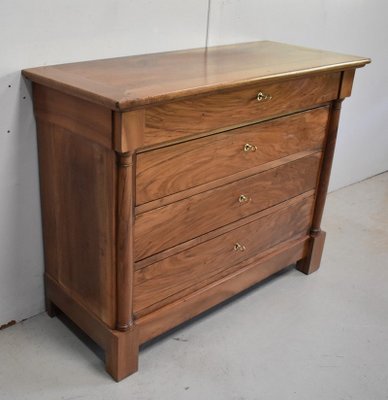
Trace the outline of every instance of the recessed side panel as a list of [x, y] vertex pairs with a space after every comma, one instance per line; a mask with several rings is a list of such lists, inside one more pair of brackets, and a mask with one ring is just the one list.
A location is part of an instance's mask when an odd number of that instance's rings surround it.
[[116, 306], [115, 293], [115, 253], [114, 249], [115, 237], [114, 227], [115, 209], [115, 157], [114, 152], [99, 144], [90, 141], [53, 124], [38, 119], [38, 139], [41, 195], [46, 273], [54, 280], [69, 294], [75, 298], [110, 327], [114, 327]]

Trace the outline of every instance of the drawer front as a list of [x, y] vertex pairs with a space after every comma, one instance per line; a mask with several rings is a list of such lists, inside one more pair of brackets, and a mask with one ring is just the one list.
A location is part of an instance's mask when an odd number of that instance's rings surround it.
[[136, 271], [134, 279], [134, 309], [135, 313], [160, 301], [178, 292], [201, 282], [229, 268], [278, 244], [289, 239], [301, 237], [308, 233], [311, 222], [313, 207], [313, 196], [296, 201], [284, 208], [224, 234]]
[[156, 253], [184, 242], [225, 225], [282, 202], [315, 188], [317, 180], [321, 156], [321, 152], [311, 155], [264, 172], [190, 197], [174, 203], [140, 214], [136, 217], [134, 246], [135, 250], [135, 260], [139, 260]]
[[295, 153], [311, 150], [320, 150], [323, 145], [329, 112], [328, 107], [323, 107], [317, 109], [238, 129], [139, 154], [137, 158], [136, 195], [136, 201], [137, 205], [145, 203], [193, 187], [236, 174]]
[[172, 140], [178, 140], [183, 137], [233, 126], [304, 109], [338, 98], [340, 79], [340, 73], [331, 73], [294, 79], [282, 82], [259, 85], [245, 89], [241, 89], [229, 92], [196, 97], [148, 108], [145, 117], [145, 146]]

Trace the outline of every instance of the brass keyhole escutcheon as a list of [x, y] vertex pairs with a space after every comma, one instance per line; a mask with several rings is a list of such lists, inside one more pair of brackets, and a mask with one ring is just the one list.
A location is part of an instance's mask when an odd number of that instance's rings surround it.
[[240, 251], [242, 252], [246, 250], [246, 247], [237, 242], [238, 243], [235, 243], [234, 247], [234, 251]]
[[272, 98], [272, 96], [268, 94], [264, 93], [261, 90], [257, 95], [257, 101], [261, 102], [262, 101], [267, 100], [271, 100]]
[[243, 194], [242, 193], [239, 197], [238, 201], [240, 202], [238, 203], [245, 203], [249, 201], [249, 197]]
[[244, 152], [253, 152], [257, 150], [257, 146], [247, 143], [246, 143], [243, 148]]

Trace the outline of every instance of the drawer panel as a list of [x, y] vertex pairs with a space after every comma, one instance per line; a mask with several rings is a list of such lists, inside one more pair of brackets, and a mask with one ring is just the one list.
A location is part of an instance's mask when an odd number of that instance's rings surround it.
[[314, 154], [244, 179], [201, 193], [171, 204], [140, 214], [136, 217], [134, 246], [135, 250], [135, 260], [139, 260], [156, 253], [179, 244], [225, 225], [272, 206], [315, 188], [317, 180], [321, 156], [321, 151]]
[[[239, 90], [196, 97], [180, 101], [172, 102], [158, 106], [151, 107], [146, 110], [145, 123], [145, 146], [172, 140], [178, 140], [183, 137], [246, 123], [297, 111], [338, 98], [340, 79], [340, 72], [293, 79], [282, 82], [265, 84]], [[259, 92], [263, 94], [260, 98]], [[265, 95], [269, 96], [266, 100]]]
[[312, 196], [300, 200], [290, 202], [287, 207], [265, 216], [224, 234], [136, 271], [134, 278], [134, 309], [135, 313], [172, 295], [184, 289], [188, 288], [261, 252], [289, 239], [303, 236], [308, 233], [311, 222], [314, 201]]
[[292, 154], [308, 150], [320, 150], [323, 145], [329, 112], [328, 107], [323, 107], [317, 109], [249, 126], [171, 146], [139, 154], [137, 158], [136, 197], [137, 205], [145, 203], [193, 187], [236, 174]]

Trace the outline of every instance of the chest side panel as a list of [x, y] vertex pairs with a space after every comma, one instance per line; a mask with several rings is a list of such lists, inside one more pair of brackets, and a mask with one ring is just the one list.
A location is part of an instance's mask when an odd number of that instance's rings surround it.
[[83, 102], [77, 105], [84, 111], [82, 116], [62, 110], [76, 109], [78, 100], [65, 97], [66, 103], [57, 102], [62, 96], [51, 96], [51, 91], [45, 92], [44, 88], [40, 88], [34, 92], [38, 109], [36, 113], [37, 121], [41, 195], [46, 274], [55, 281], [69, 294], [109, 326], [114, 327], [116, 306], [115, 293], [115, 208], [116, 160], [114, 152], [108, 148], [110, 114], [95, 114], [96, 110], [92, 105], [90, 110], [82, 108]]

